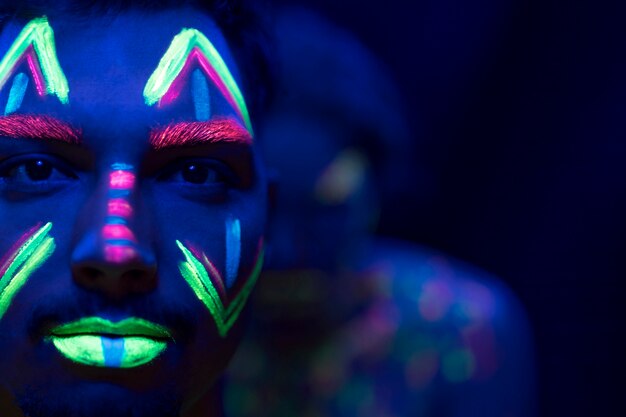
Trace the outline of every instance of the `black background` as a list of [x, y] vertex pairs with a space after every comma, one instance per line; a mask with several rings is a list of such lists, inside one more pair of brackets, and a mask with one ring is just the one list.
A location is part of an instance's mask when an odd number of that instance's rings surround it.
[[381, 233], [413, 240], [436, 248], [497, 274], [512, 288], [525, 305], [534, 330], [539, 376], [539, 400], [541, 416], [626, 416], [625, 346], [620, 337], [626, 328], [621, 280], [626, 269], [626, 7], [602, 2], [575, 2], [499, 0], [430, 0], [410, 1], [302, 0], [340, 25], [351, 29], [391, 67], [404, 92], [417, 143], [414, 176], [406, 180], [415, 197], [401, 205], [384, 205]]

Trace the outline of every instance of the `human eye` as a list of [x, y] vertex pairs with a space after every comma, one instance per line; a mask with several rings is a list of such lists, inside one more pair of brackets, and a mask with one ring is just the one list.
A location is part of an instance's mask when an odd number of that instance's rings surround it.
[[68, 185], [79, 178], [77, 176], [68, 166], [68, 165], [59, 159], [50, 155], [43, 154], [39, 155], [22, 155], [6, 159], [0, 162], [0, 186], [6, 191], [28, 194], [44, 194], [56, 191]]
[[174, 162], [160, 173], [157, 178], [158, 182], [163, 182], [180, 187], [188, 191], [207, 192], [223, 191], [236, 184], [236, 177], [232, 170], [225, 164], [217, 160], [198, 158], [193, 158]]

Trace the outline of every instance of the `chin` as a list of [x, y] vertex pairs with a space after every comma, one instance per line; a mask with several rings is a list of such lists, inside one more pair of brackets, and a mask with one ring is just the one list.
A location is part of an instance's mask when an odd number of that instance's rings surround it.
[[180, 409], [180, 401], [173, 396], [171, 387], [163, 387], [157, 391], [147, 392], [138, 392], [115, 384], [103, 382], [83, 382], [70, 386], [62, 386], [51, 384], [47, 386], [30, 387], [16, 396], [18, 404], [26, 416], [33, 417], [178, 417]]

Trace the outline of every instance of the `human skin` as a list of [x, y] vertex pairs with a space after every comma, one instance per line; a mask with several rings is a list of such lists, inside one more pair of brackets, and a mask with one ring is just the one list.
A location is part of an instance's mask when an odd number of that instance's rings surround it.
[[[262, 258], [268, 189], [247, 122], [208, 76], [204, 78], [210, 99], [210, 110], [200, 119], [190, 75], [180, 81], [178, 96], [164, 106], [145, 104], [144, 87], [174, 37], [184, 28], [195, 28], [211, 41], [240, 86], [240, 74], [223, 36], [213, 20], [203, 12], [188, 7], [151, 13], [132, 11], [109, 17], [50, 17], [59, 63], [70, 86], [67, 105], [52, 94], [39, 96], [25, 62], [15, 70], [0, 91], [2, 107], [8, 100], [13, 77], [21, 71], [31, 78], [20, 107], [0, 120], [0, 191], [0, 254], [9, 260], [26, 233], [51, 223], [47, 236], [54, 241], [45, 258], [28, 273], [22, 287], [6, 303], [8, 308], [0, 318], [0, 399], [18, 404], [30, 417], [65, 415], [130, 416], [219, 415], [220, 409], [210, 409], [214, 396], [211, 387], [234, 351], [241, 334], [240, 307], [228, 309], [232, 301], [245, 306], [244, 290], [251, 287]], [[145, 320], [167, 329], [157, 341], [166, 343], [164, 350], [133, 363], [113, 360], [110, 352], [120, 353], [118, 338], [143, 332], [141, 324], [115, 325], [129, 318]], [[53, 341], [65, 337], [63, 330], [94, 325], [93, 317], [112, 323], [83, 332], [107, 332], [108, 359], [91, 362], [62, 349]], [[81, 143], [35, 137], [30, 116], [44, 116], [73, 128]], [[5, 54], [27, 21], [15, 20], [6, 24], [0, 36], [0, 57]], [[201, 295], [207, 286], [218, 288], [220, 302], [229, 314], [226, 327], [217, 325], [219, 313]], [[181, 272], [190, 252], [198, 262], [196, 268], [213, 271], [208, 282]], [[174, 126], [178, 128], [178, 138], [166, 146], [157, 146]], [[217, 134], [210, 123], [230, 123], [229, 137]], [[7, 133], [22, 121], [31, 127], [17, 134]], [[190, 126], [200, 128], [200, 133], [179, 133]], [[238, 226], [236, 238], [227, 236], [235, 222]], [[229, 286], [216, 278], [228, 275]], [[141, 342], [153, 343], [151, 336], [139, 338]], [[236, 241], [236, 256], [229, 254]], [[192, 287], [195, 278], [201, 289]]]

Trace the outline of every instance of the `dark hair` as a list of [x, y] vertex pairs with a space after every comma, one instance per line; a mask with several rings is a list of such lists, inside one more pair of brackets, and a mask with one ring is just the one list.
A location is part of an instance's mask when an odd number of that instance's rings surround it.
[[120, 13], [129, 10], [163, 10], [185, 6], [190, 6], [205, 11], [213, 17], [228, 41], [234, 56], [242, 72], [243, 83], [242, 87], [247, 98], [253, 120], [262, 112], [272, 92], [273, 69], [267, 25], [265, 21], [265, 2], [257, 0], [16, 0], [0, 0], [0, 31], [9, 18], [30, 18], [43, 15], [65, 15], [84, 16]]

